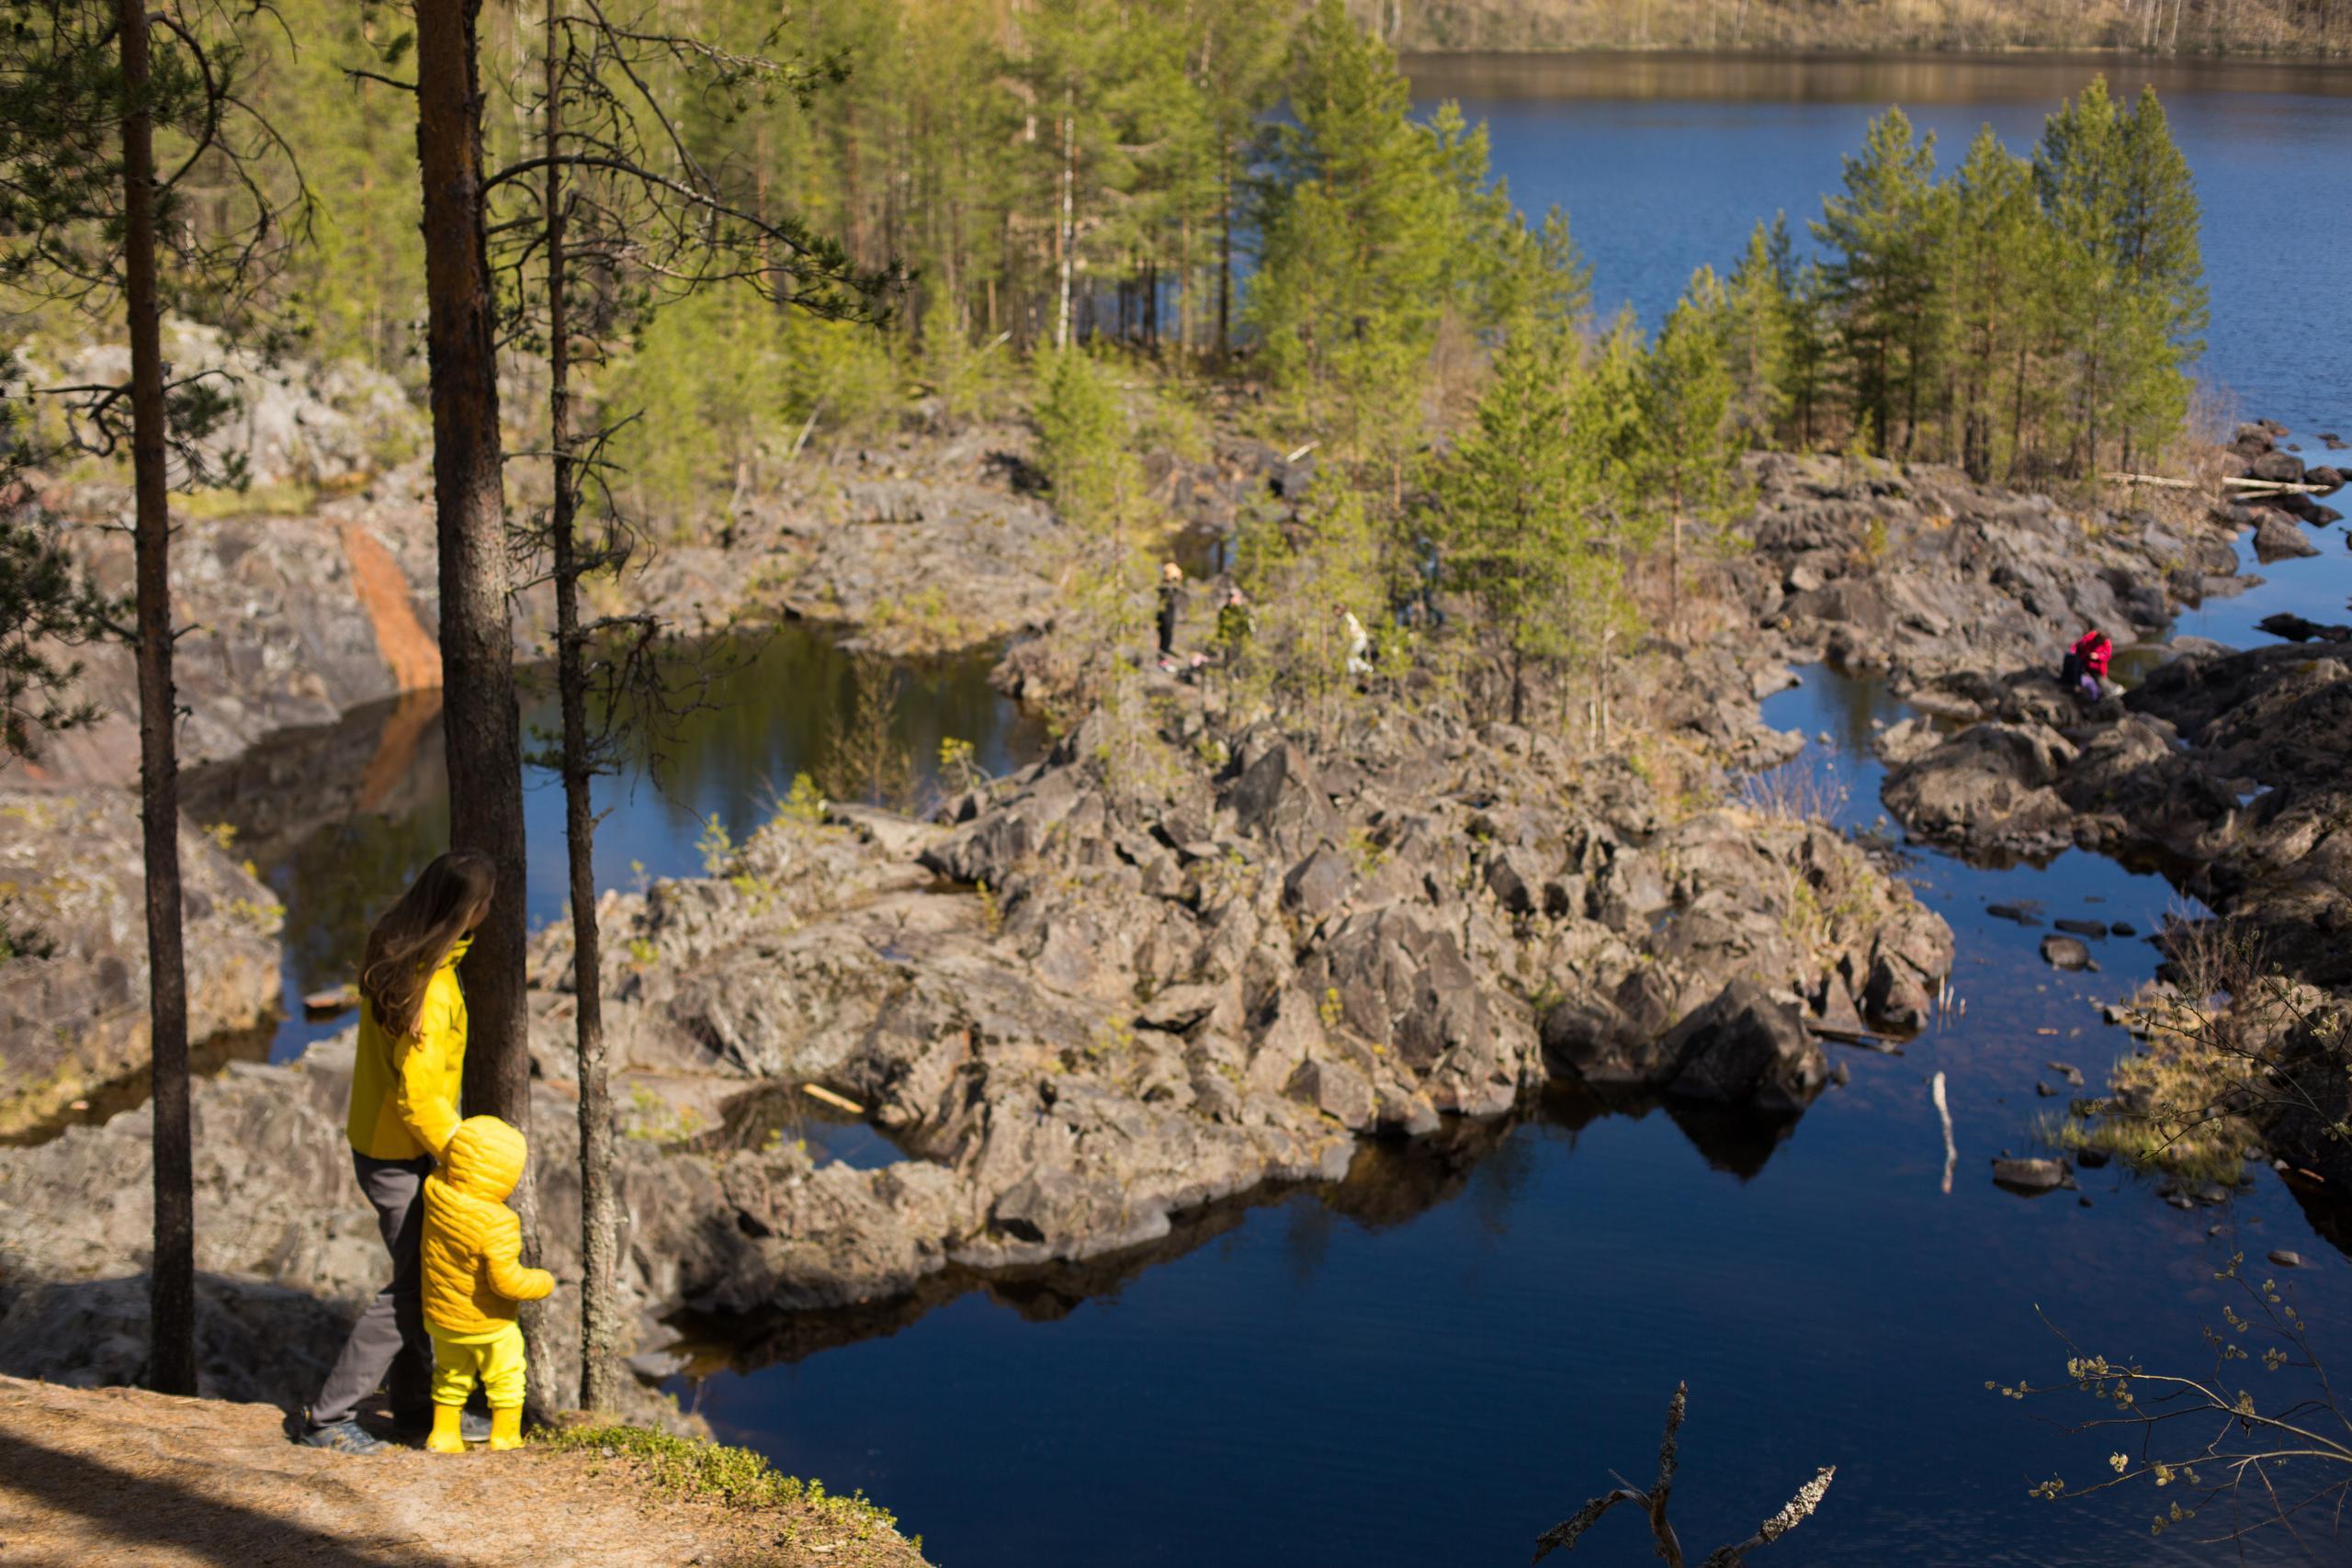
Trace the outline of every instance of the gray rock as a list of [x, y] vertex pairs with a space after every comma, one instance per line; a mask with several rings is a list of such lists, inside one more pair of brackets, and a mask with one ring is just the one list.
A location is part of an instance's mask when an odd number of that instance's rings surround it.
[[2300, 459], [2285, 452], [2274, 450], [2265, 452], [2252, 459], [2247, 466], [2247, 477], [2279, 483], [2298, 483], [2303, 480], [2304, 467]]
[[1917, 833], [1969, 847], [2018, 850], [2055, 849], [2070, 841], [2073, 812], [2053, 787], [2067, 774], [2079, 750], [2055, 729], [2041, 723], [1988, 722], [1975, 725], [1916, 761], [1892, 769], [1882, 794], [1890, 810]]
[[[91, 786], [70, 794], [0, 791], [0, 886], [7, 888], [10, 923], [33, 929], [54, 949], [47, 957], [27, 953], [0, 963], [0, 1134], [17, 1133], [68, 1114], [71, 1103], [142, 1077], [150, 1065], [141, 839], [136, 797], [108, 787]], [[180, 839], [190, 1036], [200, 1058], [218, 1060], [232, 1035], [273, 1015], [278, 1004], [281, 909], [274, 896], [213, 840], [184, 820]]]
[[2267, 565], [2280, 559], [2306, 558], [2318, 555], [2318, 549], [2305, 536], [2301, 527], [2274, 512], [2266, 510], [2256, 525], [2254, 546], [2257, 558]]
[[1322, 846], [1294, 866], [1283, 880], [1282, 897], [1283, 906], [1315, 920], [1339, 908], [1352, 889], [1355, 882], [1354, 868], [1347, 856], [1328, 846]]
[[2054, 934], [2044, 937], [2040, 943], [2039, 952], [2043, 960], [2052, 967], [2064, 971], [2096, 970], [2098, 966], [2092, 959], [2087, 945], [2078, 938]]
[[1521, 916], [1532, 914], [1537, 909], [1536, 880], [1521, 863], [1523, 857], [1509, 850], [1501, 850], [1489, 856], [1484, 874], [1485, 884], [1500, 907], [1509, 914]]
[[1317, 1058], [1301, 1066], [1289, 1085], [1289, 1093], [1351, 1130], [1366, 1131], [1375, 1123], [1379, 1108], [1373, 1086], [1360, 1070], [1343, 1062]]
[[2050, 1158], [1999, 1158], [1993, 1161], [1993, 1178], [1996, 1184], [2021, 1190], [2037, 1191], [2073, 1187], [2075, 1183], [2071, 1168], [2065, 1160]]
[[1304, 857], [1326, 840], [1336, 837], [1338, 819], [1302, 749], [1289, 740], [1276, 740], [1237, 778], [1227, 800], [1243, 831], [1259, 836], [1286, 859]]
[[1211, 1016], [1221, 999], [1219, 989], [1206, 985], [1191, 984], [1172, 986], [1157, 993], [1139, 1011], [1136, 1021], [1144, 1026], [1168, 1032], [1182, 1033]]

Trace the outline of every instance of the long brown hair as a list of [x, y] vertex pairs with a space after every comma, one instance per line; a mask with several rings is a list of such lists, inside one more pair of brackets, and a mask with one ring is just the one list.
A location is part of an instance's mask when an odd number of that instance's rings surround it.
[[358, 987], [379, 1025], [398, 1038], [417, 1031], [426, 984], [480, 910], [491, 901], [496, 883], [494, 863], [485, 855], [467, 850], [444, 853], [427, 865], [402, 897], [377, 922], [368, 935]]

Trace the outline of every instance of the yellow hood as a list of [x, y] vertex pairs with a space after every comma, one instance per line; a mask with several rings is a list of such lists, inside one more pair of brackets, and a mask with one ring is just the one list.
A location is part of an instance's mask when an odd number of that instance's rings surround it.
[[464, 1119], [444, 1151], [440, 1177], [452, 1190], [489, 1201], [501, 1202], [517, 1187], [528, 1156], [526, 1139], [518, 1130], [496, 1116], [476, 1116]]

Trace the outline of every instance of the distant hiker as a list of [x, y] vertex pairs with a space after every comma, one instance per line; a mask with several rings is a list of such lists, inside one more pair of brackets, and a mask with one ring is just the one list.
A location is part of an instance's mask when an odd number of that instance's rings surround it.
[[2112, 653], [2112, 645], [2104, 633], [2093, 626], [2084, 632], [2062, 660], [2061, 682], [2087, 700], [2096, 701], [2101, 696]]
[[1370, 637], [1366, 630], [1350, 608], [1340, 606], [1340, 614], [1343, 620], [1347, 647], [1345, 669], [1348, 675], [1361, 677], [1369, 676], [1373, 670]]
[[1184, 575], [1181, 567], [1172, 560], [1163, 564], [1160, 582], [1159, 586], [1158, 648], [1162, 670], [1171, 669], [1177, 629], [1184, 594]]
[[382, 1385], [387, 1389], [399, 1428], [420, 1432], [427, 1421], [433, 1350], [423, 1312], [419, 1276], [424, 1182], [460, 1126], [458, 1104], [467, 1037], [467, 1009], [457, 969], [492, 899], [496, 872], [487, 855], [455, 851], [433, 861], [369, 932], [359, 976], [360, 1015], [346, 1124], [357, 1179], [375, 1213], [391, 1264], [390, 1280], [367, 1304], [309, 1412], [301, 1441], [311, 1446], [365, 1455], [385, 1448], [354, 1419], [360, 1402]]
[[555, 1288], [551, 1273], [520, 1265], [522, 1238], [519, 1219], [505, 1201], [521, 1179], [528, 1156], [521, 1132], [495, 1116], [465, 1119], [447, 1146], [439, 1172], [425, 1179], [422, 1253], [424, 1314], [434, 1349], [433, 1426], [425, 1446], [434, 1452], [464, 1452], [461, 1409], [478, 1380], [491, 1408], [490, 1450], [517, 1449], [527, 1377], [525, 1345], [516, 1318], [517, 1303], [543, 1299]]
[[1423, 630], [1432, 630], [1444, 625], [1444, 615], [1437, 602], [1437, 594], [1442, 577], [1442, 561], [1440, 548], [1434, 540], [1424, 537], [1418, 541], [1419, 558], [1417, 564], [1418, 586], [1404, 608], [1400, 620], [1407, 626]]
[[1254, 621], [1249, 610], [1246, 595], [1238, 586], [1228, 588], [1216, 619], [1215, 639], [1221, 660], [1229, 665], [1236, 661], [1254, 633]]

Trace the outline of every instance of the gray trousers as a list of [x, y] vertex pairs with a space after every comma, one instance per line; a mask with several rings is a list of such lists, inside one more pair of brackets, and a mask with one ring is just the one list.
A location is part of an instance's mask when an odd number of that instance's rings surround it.
[[358, 1183], [377, 1214], [379, 1231], [391, 1260], [391, 1279], [366, 1305], [311, 1409], [310, 1423], [315, 1428], [350, 1418], [362, 1401], [382, 1385], [398, 1416], [426, 1411], [434, 1355], [422, 1312], [421, 1278], [422, 1183], [435, 1167], [429, 1156], [405, 1161], [380, 1160], [353, 1151]]

